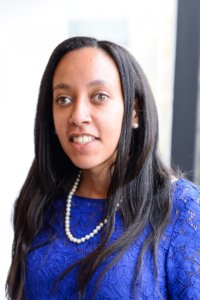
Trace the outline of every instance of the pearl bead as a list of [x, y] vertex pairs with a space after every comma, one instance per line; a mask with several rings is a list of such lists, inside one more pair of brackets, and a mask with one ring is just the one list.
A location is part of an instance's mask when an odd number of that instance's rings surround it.
[[72, 198], [78, 186], [80, 179], [81, 173], [80, 171], [73, 186], [67, 198], [66, 208], [65, 221], [65, 232], [67, 236], [70, 241], [78, 244], [82, 243], [91, 238], [96, 234], [97, 234], [100, 229], [101, 229], [105, 222], [105, 220], [98, 225], [92, 232], [88, 234], [83, 237], [79, 238], [75, 238], [72, 234], [70, 230], [70, 220], [71, 204]]
[[[70, 220], [71, 204], [72, 198], [78, 186], [80, 180], [81, 172], [82, 171], [80, 171], [74, 184], [71, 190], [68, 195], [66, 203], [66, 207], [65, 222], [65, 231], [66, 235], [70, 241], [78, 244], [82, 243], [91, 238], [95, 236], [94, 235], [98, 233], [98, 232], [108, 221], [109, 220], [105, 219], [97, 225], [95, 229], [90, 233], [81, 238], [77, 238], [73, 236], [70, 230]], [[119, 205], [118, 203], [116, 208], [120, 206]], [[120, 201], [121, 203], [121, 200]]]

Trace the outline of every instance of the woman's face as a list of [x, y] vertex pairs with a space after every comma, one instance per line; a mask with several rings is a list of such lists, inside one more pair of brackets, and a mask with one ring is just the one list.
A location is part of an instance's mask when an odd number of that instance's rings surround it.
[[120, 78], [117, 68], [113, 60], [107, 53], [100, 49], [89, 47], [75, 50], [68, 53], [61, 59], [55, 71], [53, 79], [53, 116], [56, 133], [63, 149], [66, 154], [76, 166], [82, 169], [97, 171], [109, 166], [115, 160], [117, 147], [121, 131], [122, 121], [124, 110], [123, 99]]

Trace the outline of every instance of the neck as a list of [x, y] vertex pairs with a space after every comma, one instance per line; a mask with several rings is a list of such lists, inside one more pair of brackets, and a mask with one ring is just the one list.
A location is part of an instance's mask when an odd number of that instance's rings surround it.
[[109, 171], [94, 172], [90, 170], [83, 170], [82, 172], [80, 185], [79, 186], [76, 192], [76, 195], [83, 196], [83, 197], [101, 199], [105, 199], [107, 198], [107, 194], [111, 179], [111, 175]]

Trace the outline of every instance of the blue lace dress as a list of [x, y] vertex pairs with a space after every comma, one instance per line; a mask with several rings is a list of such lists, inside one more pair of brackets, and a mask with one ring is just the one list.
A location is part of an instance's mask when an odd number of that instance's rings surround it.
[[[137, 279], [137, 297], [133, 293], [132, 282], [135, 268], [141, 245], [144, 239], [148, 233], [148, 229], [144, 230], [139, 239], [130, 246], [128, 250], [121, 258], [104, 276], [95, 295], [94, 292], [95, 284], [101, 270], [107, 265], [110, 258], [103, 263], [93, 275], [87, 286], [83, 299], [88, 300], [109, 300], [148, 299], [152, 300], [161, 299], [200, 299], [200, 189], [185, 179], [180, 179], [173, 184], [173, 206], [171, 220], [164, 233], [158, 247], [157, 257], [158, 269], [157, 285], [155, 282], [152, 253], [150, 251], [146, 253], [143, 259], [143, 271], [142, 280]], [[72, 270], [59, 284], [57, 289], [53, 290], [54, 282], [64, 270], [78, 260], [82, 258], [92, 251], [100, 241], [99, 233], [89, 240], [81, 244], [75, 244], [70, 242], [67, 238], [64, 231], [64, 216], [66, 199], [62, 198], [55, 201], [52, 208], [56, 213], [53, 223], [53, 227], [55, 235], [51, 242], [33, 250], [28, 254], [26, 264], [26, 277], [24, 294], [26, 300], [61, 300], [65, 299], [74, 300], [78, 300], [77, 285], [77, 281], [78, 267]], [[73, 196], [72, 202], [71, 219], [71, 226], [73, 234], [78, 238], [92, 231], [101, 220], [104, 203], [104, 200], [90, 199], [77, 196]], [[111, 239], [111, 241], [116, 239], [123, 231], [123, 225], [119, 214], [117, 214], [115, 230]], [[49, 233], [49, 229], [45, 229], [36, 236], [33, 245], [46, 241]]]

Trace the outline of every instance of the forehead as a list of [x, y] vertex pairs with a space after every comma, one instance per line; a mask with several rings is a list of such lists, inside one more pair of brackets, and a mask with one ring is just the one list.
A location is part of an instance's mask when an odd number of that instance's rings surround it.
[[[120, 77], [118, 69], [112, 57], [108, 53], [101, 49], [92, 47], [86, 47], [79, 49], [73, 50], [64, 55], [58, 64], [55, 70], [53, 78], [54, 83], [56, 81], [66, 77], [70, 80], [74, 79], [81, 76], [85, 78], [88, 77], [98, 77], [95, 79], [111, 78], [109, 79], [120, 81]], [[97, 78], [100, 76], [102, 78]]]

